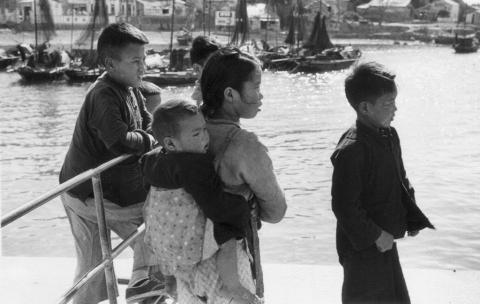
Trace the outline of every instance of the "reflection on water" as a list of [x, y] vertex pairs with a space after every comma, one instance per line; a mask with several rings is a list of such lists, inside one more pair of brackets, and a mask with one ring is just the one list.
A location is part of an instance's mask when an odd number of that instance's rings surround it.
[[[400, 134], [407, 171], [416, 189], [418, 203], [436, 226], [438, 230], [422, 232], [418, 237], [399, 240], [399, 247], [404, 265], [408, 267], [463, 268], [480, 270], [480, 196], [478, 184], [480, 180], [480, 85], [480, 54], [457, 55], [449, 48], [416, 45], [411, 46], [364, 47], [364, 60], [378, 60], [396, 71], [399, 87], [398, 110], [394, 124]], [[268, 147], [281, 183], [287, 195], [289, 207], [286, 218], [281, 224], [273, 225], [266, 224], [261, 232], [263, 259], [271, 263], [303, 263], [334, 264], [337, 260], [335, 249], [335, 220], [330, 208], [330, 180], [332, 169], [329, 158], [339, 137], [354, 121], [354, 114], [344, 97], [343, 86], [346, 71], [316, 75], [290, 75], [286, 73], [264, 73], [263, 82], [264, 106], [256, 119], [243, 121], [245, 128], [256, 132]], [[64, 83], [25, 85], [18, 81], [18, 75], [2, 73], [0, 77], [0, 93], [2, 97], [1, 144], [1, 169], [2, 211], [6, 212], [32, 199], [57, 184], [57, 176], [69, 143], [76, 117], [88, 84], [72, 85]], [[59, 201], [55, 200], [3, 230], [3, 255], [25, 255], [58, 256], [73, 255], [73, 246], [67, 221]], [[163, 100], [175, 97], [189, 98], [191, 87], [164, 89]]]

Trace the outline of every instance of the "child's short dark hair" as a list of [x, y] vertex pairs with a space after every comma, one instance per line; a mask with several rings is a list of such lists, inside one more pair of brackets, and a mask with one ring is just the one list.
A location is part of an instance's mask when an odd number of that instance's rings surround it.
[[159, 87], [153, 83], [148, 81], [142, 81], [139, 87], [138, 88], [142, 94], [145, 98], [148, 97], [161, 94], [161, 90], [160, 87]]
[[180, 131], [179, 126], [179, 122], [188, 117], [196, 115], [200, 113], [198, 107], [193, 103], [183, 100], [170, 100], [159, 105], [154, 111], [153, 116], [152, 128], [155, 139], [163, 146], [163, 141], [165, 137], [178, 135]]
[[386, 93], [396, 92], [397, 88], [394, 80], [396, 75], [388, 70], [381, 64], [374, 62], [369, 62], [358, 65], [349, 76], [345, 79], [345, 91], [347, 99], [351, 106], [355, 109], [357, 109], [359, 104], [364, 101], [372, 102], [382, 95]]
[[210, 38], [206, 36], [197, 36], [192, 42], [192, 46], [190, 50], [190, 59], [192, 64], [196, 63], [203, 66], [205, 62], [209, 55], [218, 50], [220, 47], [218, 43]]
[[260, 66], [259, 61], [250, 54], [244, 53], [237, 49], [225, 47], [220, 49], [211, 55], [202, 71], [200, 81], [203, 100], [202, 111], [206, 117], [211, 117], [219, 109], [221, 108], [224, 101], [224, 91], [228, 86], [240, 92], [243, 88], [243, 84], [248, 81], [256, 68]]
[[149, 41], [145, 34], [140, 30], [134, 26], [128, 23], [113, 23], [104, 28], [98, 39], [97, 48], [97, 54], [99, 63], [104, 64], [106, 57], [114, 58], [118, 58], [119, 49], [121, 49], [131, 43], [144, 45], [149, 43]]

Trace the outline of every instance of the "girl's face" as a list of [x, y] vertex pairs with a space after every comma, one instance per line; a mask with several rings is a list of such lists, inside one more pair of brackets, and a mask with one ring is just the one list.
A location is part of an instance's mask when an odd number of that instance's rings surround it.
[[261, 70], [259, 66], [256, 66], [255, 70], [251, 74], [251, 75], [247, 81], [243, 83], [241, 91], [235, 96], [239, 96], [237, 97], [234, 103], [237, 113], [240, 118], [254, 118], [261, 109], [260, 108], [262, 104], [261, 100], [264, 98], [260, 91], [261, 81]]

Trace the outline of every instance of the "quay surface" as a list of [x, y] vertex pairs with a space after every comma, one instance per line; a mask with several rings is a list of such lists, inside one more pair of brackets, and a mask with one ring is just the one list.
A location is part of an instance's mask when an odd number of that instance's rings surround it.
[[[0, 298], [2, 303], [14, 303], [18, 304], [29, 303], [56, 303], [61, 295], [71, 286], [75, 262], [74, 258], [13, 257], [12, 257], [2, 256], [0, 262]], [[311, 304], [325, 303], [332, 304], [340, 303], [340, 294], [342, 278], [342, 270], [340, 266], [316, 265], [266, 264], [264, 270], [266, 297], [266, 304], [290, 304], [294, 303]], [[406, 268], [404, 271], [412, 302], [416, 304], [477, 304], [480, 300], [480, 271], [458, 270], [459, 271], [434, 269]], [[131, 267], [131, 259], [121, 258], [114, 261], [117, 278], [128, 278]], [[120, 295], [118, 299], [118, 303], [125, 303], [124, 298], [125, 285], [119, 285]]]

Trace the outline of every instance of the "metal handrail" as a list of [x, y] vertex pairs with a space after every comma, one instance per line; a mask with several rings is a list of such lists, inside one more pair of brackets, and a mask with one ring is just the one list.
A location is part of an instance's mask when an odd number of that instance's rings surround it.
[[90, 179], [94, 176], [99, 174], [104, 171], [120, 163], [132, 156], [131, 154], [124, 154], [105, 163], [95, 168], [86, 171], [61, 184], [53, 189], [49, 191], [37, 198], [27, 203], [8, 213], [2, 218], [1, 223], [2, 228], [7, 225], [37, 208], [56, 197], [65, 192]]
[[[78, 281], [59, 299], [58, 304], [63, 304], [67, 303], [80, 288], [84, 285], [92, 278], [96, 276], [100, 271], [104, 269], [109, 262], [109, 260], [103, 260], [102, 262], [87, 273]], [[140, 225], [136, 231], [114, 248], [111, 254], [111, 260], [112, 260], [120, 255], [122, 251], [129, 247], [130, 244], [145, 231], [145, 224]]]
[[46, 203], [65, 192], [90, 179], [92, 180], [96, 211], [103, 258], [101, 263], [89, 271], [70, 288], [60, 299], [58, 303], [64, 304], [68, 302], [79, 290], [84, 285], [91, 279], [95, 277], [101, 270], [105, 271], [107, 287], [107, 292], [110, 304], [116, 304], [116, 299], [118, 292], [113, 263], [114, 259], [144, 232], [146, 226], [143, 224], [126, 239], [122, 242], [112, 251], [111, 246], [111, 241], [106, 223], [103, 199], [103, 193], [100, 176], [102, 172], [124, 161], [132, 156], [132, 154], [124, 154], [98, 166], [98, 167], [88, 170], [72, 178], [37, 198], [29, 202], [10, 212], [2, 218], [1, 223], [2, 228]]

